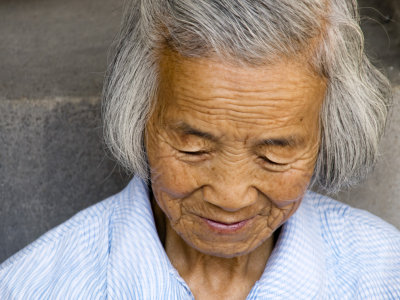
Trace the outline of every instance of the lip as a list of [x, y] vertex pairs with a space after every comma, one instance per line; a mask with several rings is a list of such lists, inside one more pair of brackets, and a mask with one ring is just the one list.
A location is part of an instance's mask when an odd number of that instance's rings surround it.
[[205, 218], [201, 217], [202, 220], [206, 223], [209, 228], [210, 229], [215, 232], [225, 234], [230, 234], [235, 233], [239, 231], [247, 225], [253, 218], [248, 219], [237, 222], [231, 223], [225, 223]]

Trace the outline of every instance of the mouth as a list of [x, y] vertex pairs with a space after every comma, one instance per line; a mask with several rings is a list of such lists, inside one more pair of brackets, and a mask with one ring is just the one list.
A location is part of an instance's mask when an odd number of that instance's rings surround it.
[[226, 234], [234, 233], [245, 227], [253, 218], [248, 219], [232, 223], [226, 223], [201, 217], [201, 218], [207, 225], [211, 230], [217, 233]]

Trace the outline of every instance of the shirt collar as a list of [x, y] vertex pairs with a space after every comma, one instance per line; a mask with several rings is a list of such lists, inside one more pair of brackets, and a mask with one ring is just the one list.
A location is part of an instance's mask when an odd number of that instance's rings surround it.
[[[115, 210], [113, 220], [108, 275], [113, 278], [118, 277], [127, 285], [139, 281], [142, 289], [152, 289], [153, 281], [146, 281], [140, 274], [144, 272], [149, 275], [145, 277], [158, 281], [159, 286], [163, 284], [169, 285], [170, 281], [173, 277], [191, 295], [189, 288], [170, 262], [158, 237], [149, 199], [148, 186], [140, 179], [135, 177], [123, 192], [127, 197], [127, 201], [123, 201]], [[307, 193], [295, 214], [283, 225], [277, 242], [261, 277], [254, 286], [249, 295], [249, 299], [256, 295], [262, 295], [267, 297], [291, 299], [295, 298], [300, 299], [307, 295], [311, 297], [316, 296], [323, 290], [326, 282], [325, 277], [325, 264], [323, 254], [323, 244], [320, 229], [319, 219], [308, 198], [310, 193]]]
[[253, 288], [251, 293], [261, 294], [274, 299], [305, 299], [317, 298], [326, 289], [326, 270], [324, 252], [324, 246], [321, 233], [320, 219], [311, 203], [312, 192], [307, 192], [303, 199], [301, 204], [295, 214], [289, 218], [283, 226], [277, 242], [269, 259], [263, 274]]

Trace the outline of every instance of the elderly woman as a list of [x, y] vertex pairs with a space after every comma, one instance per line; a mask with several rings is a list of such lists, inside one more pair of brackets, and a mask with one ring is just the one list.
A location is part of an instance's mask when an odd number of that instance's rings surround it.
[[363, 36], [358, 25], [355, 1], [345, 0], [258, 0], [248, 1], [150, 0], [133, 2], [127, 9], [115, 57], [106, 80], [104, 109], [105, 133], [110, 148], [120, 162], [136, 175], [122, 192], [84, 211], [48, 233], [4, 263], [0, 270], [0, 299], [257, 299], [400, 299], [400, 234], [395, 228], [367, 212], [351, 208], [309, 190], [312, 186], [327, 192], [335, 192], [362, 179], [375, 163], [378, 143], [384, 127], [390, 97], [388, 82], [369, 62], [363, 52]]

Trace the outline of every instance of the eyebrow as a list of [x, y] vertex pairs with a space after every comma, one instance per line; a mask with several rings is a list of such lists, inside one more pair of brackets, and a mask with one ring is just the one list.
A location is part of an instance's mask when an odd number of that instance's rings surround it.
[[[257, 142], [255, 146], [268, 146], [289, 147], [294, 147], [302, 143], [303, 139], [296, 136], [290, 136], [288, 137], [283, 137], [264, 139]], [[184, 122], [180, 121], [172, 126], [173, 129], [181, 131], [184, 134], [196, 136], [213, 142], [217, 142], [218, 138], [209, 132], [205, 132], [195, 128]]]
[[295, 136], [290, 136], [288, 137], [283, 137], [267, 139], [261, 141], [257, 143], [257, 146], [269, 146], [288, 147], [294, 147], [303, 143], [303, 139], [299, 137]]
[[215, 142], [219, 141], [218, 140], [218, 138], [212, 134], [207, 132], [204, 132], [193, 127], [186, 123], [181, 121], [174, 125], [173, 128], [178, 130], [185, 134], [189, 135], [193, 135], [199, 137]]

